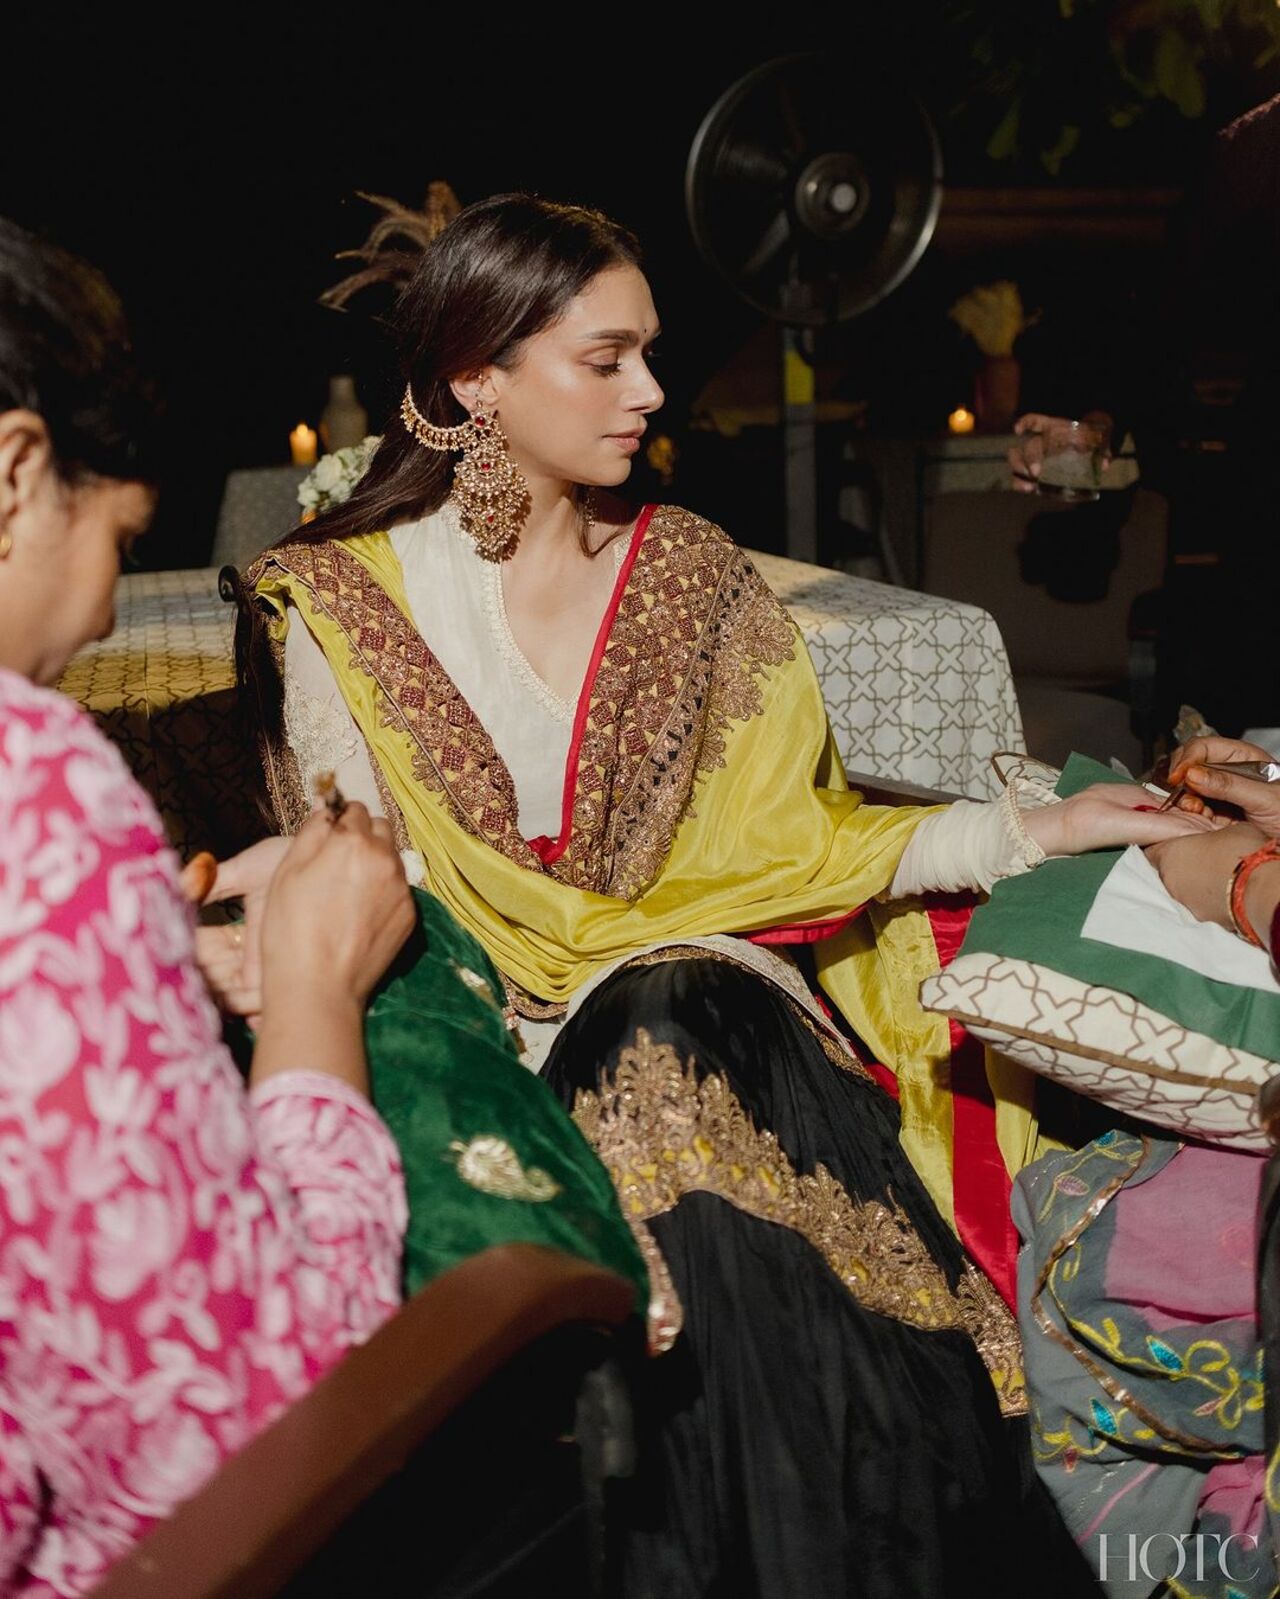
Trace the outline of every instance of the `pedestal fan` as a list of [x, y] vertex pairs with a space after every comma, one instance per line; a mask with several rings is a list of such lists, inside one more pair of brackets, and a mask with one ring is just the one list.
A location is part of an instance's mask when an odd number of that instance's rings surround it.
[[[686, 169], [686, 208], [694, 240], [702, 256], [746, 301], [781, 325], [788, 555], [813, 562], [817, 554], [814, 378], [805, 345], [813, 330], [850, 320], [874, 306], [909, 275], [931, 239], [941, 200], [941, 155], [933, 126], [920, 103], [868, 67], [851, 67], [846, 57], [787, 56], [763, 64], [732, 85], [711, 108], [693, 140]], [[882, 552], [890, 578], [899, 581], [896, 558], [882, 539]]]

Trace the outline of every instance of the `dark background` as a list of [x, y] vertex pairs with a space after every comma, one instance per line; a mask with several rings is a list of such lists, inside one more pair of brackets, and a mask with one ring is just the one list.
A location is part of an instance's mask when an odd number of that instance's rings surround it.
[[[813, 48], [910, 85], [936, 118], [950, 182], [1010, 184], [1053, 181], [1184, 184], [1215, 126], [1272, 87], [1266, 72], [1217, 70], [1195, 118], [1161, 100], [1128, 126], [1115, 128], [1106, 29], [1133, 6], [1092, 6], [1097, 16], [1064, 35], [1061, 0], [992, 0], [985, 6], [898, 0], [892, 6], [851, 4], [834, 22], [806, 5], [787, 6], [785, 24], [726, 7], [536, 8], [516, 17], [482, 6], [353, 5], [337, 13], [290, 7], [169, 11], [148, 18], [63, 7], [40, 24], [6, 21], [0, 212], [45, 232], [101, 265], [125, 297], [167, 393], [175, 442], [171, 469], [145, 559], [154, 566], [205, 561], [227, 469], [287, 460], [287, 432], [300, 418], [316, 423], [330, 372], [353, 371], [376, 429], [395, 387], [378, 328], [376, 292], [342, 315], [316, 306], [316, 296], [342, 274], [334, 252], [361, 243], [374, 217], [353, 191], [367, 189], [419, 206], [431, 178], [447, 178], [463, 201], [519, 187], [604, 207], [641, 234], [664, 326], [665, 425], [678, 435], [700, 386], [762, 323], [698, 260], [683, 216], [684, 161], [696, 127], [718, 95], [752, 65], [782, 53]], [[972, 353], [944, 317], [951, 296], [1003, 263], [949, 260], [934, 248], [905, 288], [825, 348], [847, 395], [869, 399], [872, 426], [933, 426], [967, 394]], [[694, 443], [684, 499], [727, 522], [744, 542], [776, 543], [767, 530], [734, 525], [733, 509], [752, 503], [755, 471], [775, 517], [769, 441], [712, 459]], [[1096, 280], [1071, 293], [1040, 367], [1069, 347], [1087, 368], [1136, 292], [1100, 268]], [[1022, 146], [992, 157], [990, 144], [1014, 97], [1023, 96]], [[1053, 179], [1051, 165], [1060, 126], [1083, 124], [1085, 133]], [[1029, 267], [1032, 293], [1054, 289], [1044, 261]], [[1092, 347], [1064, 336], [1074, 320], [1092, 330]], [[1033, 360], [1026, 400], [1038, 401]]]

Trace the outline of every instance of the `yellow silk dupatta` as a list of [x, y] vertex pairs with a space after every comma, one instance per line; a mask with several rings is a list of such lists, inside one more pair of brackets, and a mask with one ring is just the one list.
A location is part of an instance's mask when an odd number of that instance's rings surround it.
[[[539, 1002], [563, 1002], [599, 971], [641, 951], [703, 935], [839, 924], [815, 946], [823, 984], [852, 1026], [899, 1077], [904, 1143], [944, 1215], [953, 1221], [947, 1022], [921, 1011], [915, 995], [938, 961], [927, 919], [917, 907], [875, 905], [872, 917], [848, 918], [886, 890], [923, 810], [869, 805], [847, 786], [812, 663], [793, 623], [741, 551], [717, 528], [685, 511], [665, 507], [641, 516], [605, 619], [576, 717], [559, 839], [529, 842], [519, 835], [514, 784], [485, 731], [412, 624], [397, 557], [385, 533], [329, 544], [297, 540], [265, 552], [245, 576], [281, 646], [293, 604], [322, 649], [412, 845], [425, 862], [425, 885], [484, 946], [501, 972]], [[1025, 1106], [1002, 1107], [1001, 1144], [1016, 1171], [1034, 1141], [1034, 1127]], [[298, 811], [285, 779], [287, 750], [266, 751], [281, 819]]]

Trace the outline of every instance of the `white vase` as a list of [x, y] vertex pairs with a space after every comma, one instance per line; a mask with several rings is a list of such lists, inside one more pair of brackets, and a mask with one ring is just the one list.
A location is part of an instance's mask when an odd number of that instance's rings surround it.
[[320, 417], [319, 430], [326, 450], [330, 452], [358, 444], [364, 439], [368, 430], [368, 415], [357, 398], [353, 376], [348, 375], [330, 377], [328, 401]]

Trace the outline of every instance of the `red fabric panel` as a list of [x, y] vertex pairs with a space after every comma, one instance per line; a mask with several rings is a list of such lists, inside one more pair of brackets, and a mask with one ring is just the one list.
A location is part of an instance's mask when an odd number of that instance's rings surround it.
[[[1016, 1259], [1018, 1240], [1010, 1215], [1010, 1181], [996, 1138], [995, 1104], [986, 1075], [984, 1047], [957, 1022], [950, 1022], [953, 1117], [953, 1201], [958, 1235], [973, 1259], [986, 1273], [1011, 1309], [1016, 1309]], [[928, 895], [925, 905], [941, 966], [948, 966], [960, 948], [975, 903], [972, 895]]]
[[842, 916], [820, 922], [780, 926], [745, 935], [748, 942], [759, 945], [796, 945], [816, 943], [841, 932], [860, 915], [865, 906], [860, 905]]

